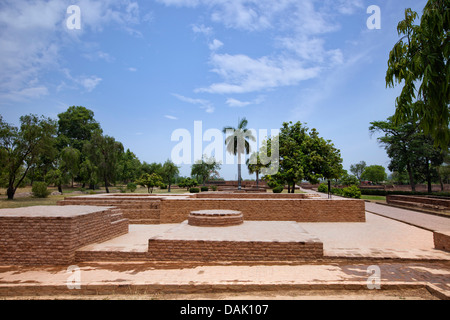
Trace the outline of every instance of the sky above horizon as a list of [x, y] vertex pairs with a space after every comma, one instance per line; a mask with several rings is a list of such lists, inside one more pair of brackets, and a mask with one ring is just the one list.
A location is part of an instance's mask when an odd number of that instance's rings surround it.
[[[368, 130], [371, 121], [384, 120], [393, 114], [400, 88], [386, 89], [385, 77], [389, 52], [399, 39], [396, 28], [408, 7], [421, 14], [427, 0], [324, 0], [154, 0], [150, 1], [118, 0], [95, 1], [91, 0], [3, 0], [0, 5], [0, 113], [5, 121], [18, 125], [20, 116], [32, 113], [54, 118], [70, 106], [83, 106], [93, 111], [105, 134], [112, 136], [137, 155], [141, 161], [161, 163], [169, 159], [178, 142], [171, 139], [175, 130], [184, 129], [194, 135], [194, 123], [201, 120], [203, 134], [209, 129], [221, 130], [226, 126], [237, 126], [238, 119], [247, 118], [249, 128], [268, 131], [281, 128], [283, 122], [300, 122], [317, 129], [321, 137], [332, 141], [341, 152], [345, 169], [363, 160], [369, 165], [388, 165], [389, 158]], [[366, 11], [373, 4], [381, 9], [381, 29], [369, 29], [366, 22], [373, 14]], [[73, 11], [67, 10], [72, 4], [80, 7], [81, 29], [68, 29]], [[224, 164], [220, 173], [225, 179], [237, 179], [236, 165]], [[190, 165], [182, 165], [181, 175], [190, 176]], [[243, 178], [255, 178], [243, 170]]]

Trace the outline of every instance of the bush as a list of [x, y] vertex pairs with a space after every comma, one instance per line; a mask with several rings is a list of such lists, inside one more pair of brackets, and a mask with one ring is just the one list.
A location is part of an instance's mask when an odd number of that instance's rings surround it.
[[352, 186], [345, 188], [342, 190], [343, 194], [341, 194], [345, 197], [352, 198], [361, 199], [361, 192], [359, 188], [355, 185], [352, 185]]
[[217, 191], [218, 190], [217, 186], [211, 186], [212, 191]]
[[201, 192], [205, 192], [209, 191], [209, 188], [205, 186], [204, 186], [202, 187], [201, 188]]
[[167, 184], [162, 183], [159, 187], [160, 187], [161, 190], [165, 190], [169, 188], [168, 187]]
[[189, 191], [191, 193], [199, 193], [200, 191], [200, 189], [198, 188], [190, 188]]
[[332, 188], [331, 193], [335, 195], [342, 196], [343, 196], [344, 192], [344, 190], [340, 188]]
[[282, 193], [282, 192], [284, 189], [284, 187], [280, 185], [279, 185], [274, 188], [273, 189], [273, 193]]
[[320, 184], [318, 188], [318, 192], [327, 193], [328, 193], [328, 188], [327, 184], [323, 183], [321, 184]]
[[44, 182], [35, 182], [34, 184], [33, 182], [32, 190], [33, 196], [39, 198], [46, 198], [50, 195], [50, 191], [48, 191], [47, 186], [48, 185]]
[[133, 193], [134, 192], [136, 191], [137, 187], [138, 186], [134, 183], [128, 183], [127, 187], [127, 191], [128, 190]]

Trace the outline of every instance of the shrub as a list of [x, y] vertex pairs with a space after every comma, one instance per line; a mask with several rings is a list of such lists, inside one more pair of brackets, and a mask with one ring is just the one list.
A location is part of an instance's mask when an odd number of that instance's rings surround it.
[[327, 193], [328, 193], [328, 188], [327, 184], [323, 183], [321, 184], [320, 184], [318, 188], [318, 192]]
[[217, 191], [218, 190], [217, 186], [211, 186], [212, 191]]
[[331, 193], [335, 195], [342, 196], [344, 194], [344, 190], [340, 188], [332, 188]]
[[160, 187], [161, 190], [165, 190], [169, 188], [168, 187], [167, 184], [161, 183], [159, 187]]
[[33, 182], [32, 192], [34, 197], [41, 198], [46, 198], [50, 195], [50, 191], [48, 191], [47, 186], [48, 185], [44, 182], [35, 182], [34, 184]]
[[361, 199], [361, 192], [359, 188], [355, 185], [353, 185], [349, 187], [343, 189], [343, 196], [345, 197], [352, 198]]
[[191, 193], [199, 193], [200, 191], [200, 189], [198, 188], [190, 188], [189, 191]]
[[204, 186], [202, 187], [201, 188], [201, 192], [205, 192], [209, 191], [209, 188], [205, 186]]
[[274, 188], [273, 189], [273, 193], [282, 193], [282, 192], [284, 189], [284, 187], [280, 185], [279, 185]]
[[127, 187], [127, 191], [128, 190], [133, 193], [134, 192], [136, 191], [137, 187], [138, 186], [134, 183], [128, 183]]

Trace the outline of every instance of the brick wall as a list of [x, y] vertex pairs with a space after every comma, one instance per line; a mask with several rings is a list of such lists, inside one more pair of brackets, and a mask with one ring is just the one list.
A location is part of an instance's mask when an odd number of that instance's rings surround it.
[[335, 199], [331, 200], [325, 199], [223, 199], [162, 199], [161, 204], [160, 220], [162, 224], [171, 223], [180, 223], [187, 220], [190, 212], [198, 210], [232, 210], [241, 211], [244, 216], [244, 220], [265, 221], [285, 221], [308, 222], [365, 222], [365, 202], [361, 200], [343, 199]]
[[435, 248], [440, 250], [444, 250], [445, 251], [450, 252], [450, 232], [434, 232], [434, 240]]
[[243, 193], [225, 193], [210, 192], [204, 193], [195, 194], [194, 198], [201, 199], [223, 199], [227, 198], [242, 199], [307, 199], [320, 197], [320, 196], [313, 194], [298, 193], [294, 194], [288, 194], [280, 193], [282, 194], [266, 193], [253, 193], [249, 194]]
[[105, 241], [118, 236], [128, 233], [128, 220], [124, 219], [117, 210], [110, 209], [98, 209], [93, 213], [64, 217], [64, 215], [47, 217], [21, 215], [13, 216], [3, 216], [0, 212], [0, 265], [67, 265], [73, 263], [75, 256], [75, 250], [92, 243]]
[[161, 261], [201, 261], [205, 262], [224, 261], [244, 261], [248, 262], [255, 261], [299, 261], [307, 259], [317, 259], [323, 257], [323, 244], [319, 242], [316, 243], [310, 242], [303, 243], [299, 242], [248, 242], [242, 241], [238, 242], [232, 241], [197, 241], [169, 240], [149, 239], [149, 245], [148, 260]]

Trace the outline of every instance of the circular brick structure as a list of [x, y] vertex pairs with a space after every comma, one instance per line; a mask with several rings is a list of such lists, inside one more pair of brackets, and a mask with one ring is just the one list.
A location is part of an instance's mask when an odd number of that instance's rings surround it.
[[188, 224], [192, 226], [203, 227], [220, 227], [235, 226], [243, 224], [244, 220], [242, 212], [238, 211], [226, 210], [203, 210], [199, 211], [194, 211], [190, 213], [188, 220]]

